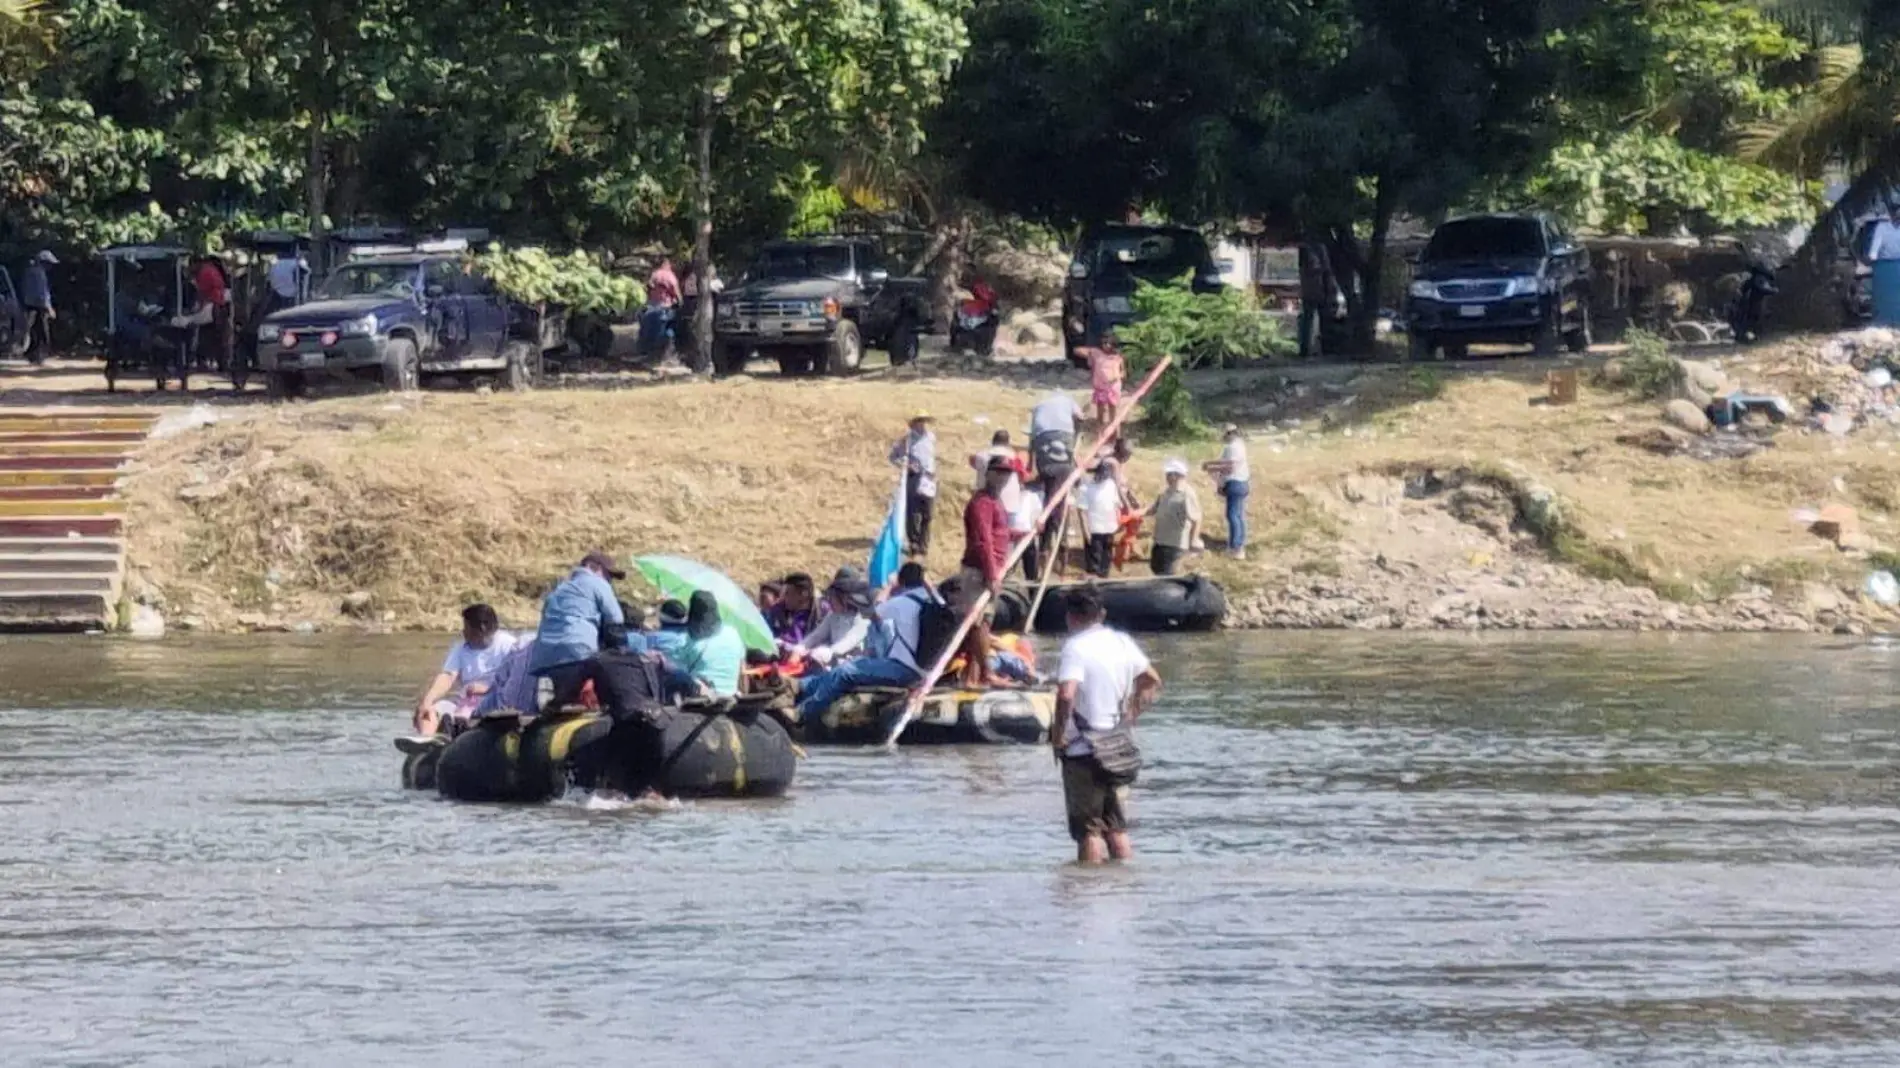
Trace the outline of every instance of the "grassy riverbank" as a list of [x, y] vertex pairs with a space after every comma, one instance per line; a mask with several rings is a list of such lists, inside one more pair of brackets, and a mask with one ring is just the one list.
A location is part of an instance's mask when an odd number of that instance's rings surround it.
[[[818, 574], [864, 558], [893, 484], [883, 453], [915, 408], [936, 414], [946, 472], [1001, 426], [1021, 434], [1029, 406], [1052, 385], [1083, 386], [1082, 374], [1046, 362], [988, 366], [941, 364], [842, 381], [759, 379], [549, 390], [527, 396], [460, 393], [332, 398], [286, 406], [228, 407], [217, 424], [153, 443], [129, 483], [134, 591], [163, 600], [167, 617], [211, 629], [368, 625], [445, 628], [462, 602], [486, 598], [515, 623], [529, 622], [547, 582], [587, 548], [696, 555], [750, 582], [798, 568]], [[1197, 563], [1230, 587], [1239, 625], [1333, 626], [1730, 627], [1749, 629], [1881, 625], [1885, 616], [1854, 596], [1900, 509], [1900, 463], [1892, 427], [1882, 421], [1844, 437], [1783, 427], [1762, 450], [1738, 459], [1659, 454], [1632, 442], [1655, 434], [1661, 402], [1587, 386], [1578, 404], [1543, 405], [1542, 366], [1504, 359], [1463, 369], [1401, 368], [1236, 372], [1199, 376], [1191, 383], [1212, 418], [1232, 418], [1252, 429], [1254, 554], [1244, 563], [1208, 555]], [[1796, 346], [1765, 350], [1726, 370], [1740, 382], [1794, 393], [1812, 361]], [[961, 548], [958, 514], [970, 482], [947, 472], [930, 568], [947, 572]], [[1863, 528], [1845, 550], [1790, 519], [1796, 508], [1849, 504]], [[1167, 455], [1212, 456], [1212, 441], [1140, 448], [1134, 478], [1150, 496]], [[1219, 500], [1200, 484], [1212, 531], [1220, 531]]]

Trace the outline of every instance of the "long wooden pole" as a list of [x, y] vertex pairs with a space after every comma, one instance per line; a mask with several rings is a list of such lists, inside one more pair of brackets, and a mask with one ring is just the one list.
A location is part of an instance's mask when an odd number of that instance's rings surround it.
[[1051, 559], [1044, 563], [1043, 572], [1036, 592], [1028, 611], [1028, 616], [1025, 622], [1025, 634], [1033, 634], [1040, 605], [1043, 601], [1054, 573], [1056, 560], [1059, 559], [1065, 548], [1066, 536], [1071, 509], [1065, 508], [1059, 525]]
[[[1036, 524], [1038, 530], [1047, 522], [1055, 508], [1065, 506], [1070, 493], [1107, 442], [1111, 441], [1138, 401], [1149, 392], [1172, 361], [1172, 357], [1164, 355], [1120, 406], [1111, 422], [1100, 431], [1095, 442], [1079, 460], [1073, 470], [1050, 500], [1046, 502]], [[899, 717], [888, 733], [884, 743], [886, 748], [894, 747], [906, 727], [920, 709], [925, 697], [944, 673], [977, 619], [986, 611], [991, 599], [990, 593], [986, 588], [973, 601], [948, 645], [910, 694]], [[1012, 546], [1001, 571], [1006, 574], [1015, 566], [1029, 544], [1025, 541]]]

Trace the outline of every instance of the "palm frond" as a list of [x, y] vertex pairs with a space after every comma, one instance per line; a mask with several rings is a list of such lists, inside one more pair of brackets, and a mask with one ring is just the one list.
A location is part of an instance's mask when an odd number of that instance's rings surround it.
[[1861, 50], [1853, 45], [1819, 50], [1817, 57], [1817, 78], [1799, 104], [1785, 115], [1746, 126], [1737, 137], [1736, 150], [1740, 158], [1817, 179], [1830, 164], [1840, 163], [1857, 170], [1888, 149], [1896, 134], [1896, 101], [1890, 86], [1864, 69]]

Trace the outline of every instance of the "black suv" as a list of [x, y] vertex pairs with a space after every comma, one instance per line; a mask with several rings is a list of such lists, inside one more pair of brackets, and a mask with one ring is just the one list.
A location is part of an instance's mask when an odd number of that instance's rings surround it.
[[753, 352], [778, 360], [783, 374], [846, 373], [858, 370], [865, 346], [885, 348], [896, 367], [912, 362], [918, 354], [918, 334], [932, 327], [924, 279], [892, 277], [878, 244], [866, 238], [832, 237], [768, 243], [748, 270], [741, 284], [721, 294], [715, 305], [716, 363], [721, 374], [740, 373]]
[[1464, 356], [1469, 344], [1530, 344], [1538, 355], [1554, 354], [1561, 343], [1574, 353], [1590, 347], [1589, 256], [1555, 217], [1545, 213], [1469, 216], [1439, 225], [1418, 261], [1409, 291], [1406, 325], [1414, 358], [1428, 358], [1440, 351], [1454, 359]]
[[1166, 284], [1190, 275], [1194, 292], [1215, 292], [1224, 286], [1206, 238], [1196, 229], [1178, 226], [1111, 224], [1086, 229], [1074, 253], [1063, 295], [1063, 335], [1065, 354], [1073, 364], [1087, 365], [1077, 349], [1099, 344], [1104, 332], [1134, 320], [1133, 299], [1138, 283]]

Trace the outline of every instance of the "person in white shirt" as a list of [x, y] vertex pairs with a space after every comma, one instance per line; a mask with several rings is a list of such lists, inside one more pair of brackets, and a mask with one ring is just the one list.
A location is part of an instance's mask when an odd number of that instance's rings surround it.
[[463, 640], [453, 648], [417, 703], [414, 714], [414, 723], [418, 736], [434, 735], [449, 717], [466, 717], [492, 685], [500, 666], [518, 643], [513, 635], [500, 629], [498, 618], [493, 608], [485, 604], [473, 604], [463, 610]]
[[1057, 709], [1051, 724], [1051, 743], [1060, 762], [1068, 826], [1082, 864], [1100, 864], [1107, 859], [1128, 860], [1133, 854], [1127, 831], [1128, 789], [1110, 782], [1095, 762], [1091, 735], [1100, 735], [1125, 721], [1132, 726], [1161, 690], [1161, 678], [1141, 650], [1129, 636], [1105, 626], [1105, 610], [1098, 589], [1088, 584], [1070, 591], [1066, 607], [1069, 633], [1059, 656]]
[[913, 556], [926, 556], [928, 552], [934, 503], [937, 495], [936, 437], [931, 428], [933, 419], [927, 411], [919, 410], [913, 414], [906, 436], [898, 439], [889, 452], [890, 463], [906, 469], [906, 552]]
[[1097, 465], [1093, 478], [1082, 485], [1079, 495], [1079, 507], [1082, 512], [1086, 538], [1084, 559], [1086, 572], [1101, 578], [1109, 577], [1112, 561], [1114, 539], [1120, 527], [1122, 488], [1115, 478], [1113, 465], [1106, 460]]
[[1040, 489], [1034, 485], [1020, 487], [1017, 503], [1010, 511], [1009, 525], [1012, 542], [1027, 542], [1021, 560], [1025, 579], [1032, 583], [1039, 581], [1041, 574], [1039, 545], [1037, 523], [1044, 508], [1044, 499]]
[[1007, 482], [998, 495], [999, 501], [1007, 511], [1013, 512], [1022, 495], [1022, 472], [1020, 459], [1012, 445], [1008, 429], [1001, 429], [994, 433], [989, 447], [968, 457], [974, 472], [973, 492], [979, 492], [987, 487], [988, 465], [991, 458], [1000, 458], [1013, 464], [1013, 470]]
[[836, 662], [860, 653], [871, 627], [872, 592], [867, 581], [853, 569], [841, 570], [824, 592], [827, 614], [796, 644], [788, 647], [788, 652], [795, 656], [809, 659], [821, 667], [828, 668]]
[[1244, 436], [1237, 425], [1229, 423], [1223, 429], [1223, 448], [1219, 458], [1204, 465], [1204, 469], [1216, 479], [1218, 491], [1224, 499], [1228, 533], [1228, 548], [1235, 559], [1244, 561], [1247, 536], [1246, 502], [1250, 492], [1250, 467]]

